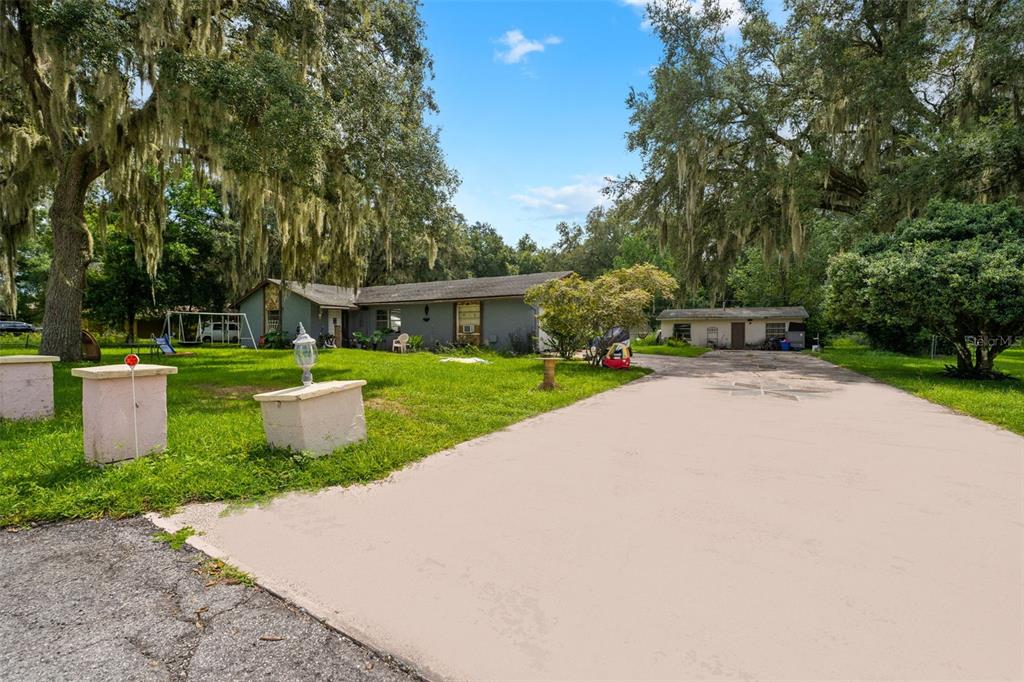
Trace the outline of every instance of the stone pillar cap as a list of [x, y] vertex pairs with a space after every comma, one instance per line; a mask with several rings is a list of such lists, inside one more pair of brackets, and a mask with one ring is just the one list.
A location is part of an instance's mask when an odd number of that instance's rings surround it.
[[51, 363], [60, 361], [59, 356], [43, 355], [0, 355], [0, 364], [16, 364], [39, 363]]
[[[124, 364], [93, 367], [85, 367], [73, 368], [71, 372], [73, 376], [85, 379], [97, 380], [129, 378], [132, 374], [131, 368]], [[177, 374], [178, 367], [149, 364], [140, 364], [135, 367], [134, 372], [135, 377]]]
[[256, 401], [265, 402], [271, 401], [278, 402], [305, 400], [333, 393], [354, 389], [366, 385], [366, 380], [350, 380], [346, 381], [337, 381], [315, 382], [309, 386], [302, 386], [258, 394], [252, 396]]

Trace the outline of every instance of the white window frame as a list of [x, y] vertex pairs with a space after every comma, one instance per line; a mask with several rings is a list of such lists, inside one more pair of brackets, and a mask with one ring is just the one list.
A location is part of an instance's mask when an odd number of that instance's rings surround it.
[[267, 331], [277, 331], [280, 329], [281, 321], [281, 309], [272, 309], [266, 311], [267, 317], [266, 321]]
[[[784, 338], [787, 330], [787, 322], [765, 322], [765, 334], [766, 338]], [[777, 327], [782, 327], [780, 332]], [[772, 326], [776, 329], [773, 331]]]

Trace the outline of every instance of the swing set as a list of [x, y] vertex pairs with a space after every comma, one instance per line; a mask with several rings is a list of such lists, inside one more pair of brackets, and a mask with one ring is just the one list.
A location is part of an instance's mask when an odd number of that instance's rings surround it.
[[180, 345], [187, 346], [201, 345], [215, 343], [235, 345], [245, 348], [258, 349], [257, 340], [253, 334], [246, 313], [166, 311], [162, 334], [167, 339], [175, 339]]

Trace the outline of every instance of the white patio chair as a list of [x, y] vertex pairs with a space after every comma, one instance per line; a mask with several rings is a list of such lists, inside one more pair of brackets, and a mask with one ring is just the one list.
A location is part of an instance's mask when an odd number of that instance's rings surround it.
[[393, 352], [397, 351], [403, 353], [408, 350], [408, 343], [410, 337], [408, 333], [401, 333], [398, 337], [393, 340], [392, 347]]

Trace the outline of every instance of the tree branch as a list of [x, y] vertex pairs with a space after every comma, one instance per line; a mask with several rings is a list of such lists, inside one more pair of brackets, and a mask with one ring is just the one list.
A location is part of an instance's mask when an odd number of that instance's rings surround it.
[[39, 72], [31, 26], [26, 17], [28, 10], [24, 0], [15, 0], [15, 7], [17, 11], [17, 31], [23, 53], [20, 72], [25, 85], [35, 105], [39, 109], [45, 130], [56, 152], [64, 150], [64, 140], [55, 126], [50, 116], [51, 111], [52, 91]]

